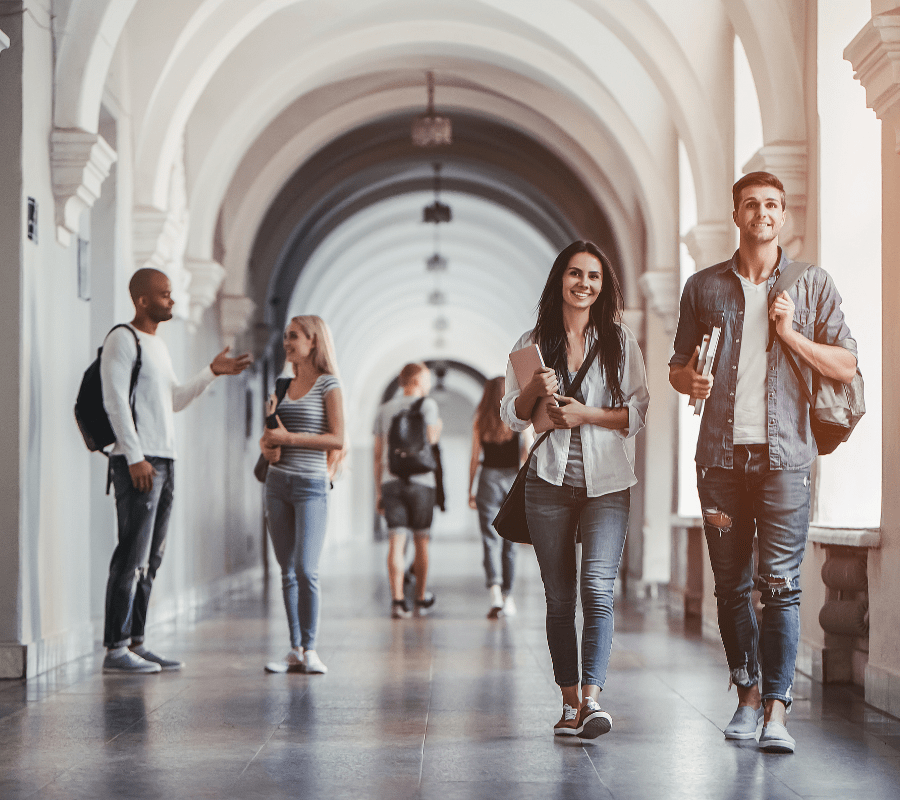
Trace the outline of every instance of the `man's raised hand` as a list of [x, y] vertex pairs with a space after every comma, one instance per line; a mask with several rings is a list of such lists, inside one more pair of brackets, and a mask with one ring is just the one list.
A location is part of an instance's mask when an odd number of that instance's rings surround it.
[[252, 361], [252, 356], [248, 353], [235, 357], [227, 356], [230, 350], [230, 346], [226, 346], [211, 362], [210, 367], [213, 373], [218, 376], [223, 375], [236, 375], [241, 373], [251, 365]]

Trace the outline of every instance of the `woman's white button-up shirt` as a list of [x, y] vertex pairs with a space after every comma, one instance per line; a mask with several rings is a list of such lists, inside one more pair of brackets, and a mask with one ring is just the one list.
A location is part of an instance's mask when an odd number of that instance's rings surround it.
[[[638, 483], [634, 471], [634, 436], [644, 426], [649, 400], [645, 368], [641, 351], [635, 336], [625, 325], [620, 325], [625, 337], [621, 389], [628, 412], [628, 429], [614, 430], [596, 425], [581, 425], [582, 449], [587, 496], [594, 497], [626, 489]], [[557, 486], [562, 485], [568, 456], [571, 433], [570, 429], [555, 429], [539, 447], [534, 457], [538, 477]], [[605, 408], [612, 407], [611, 397], [604, 378], [600, 360], [596, 359], [589, 367], [582, 384], [582, 392], [587, 406]], [[521, 420], [516, 415], [514, 403], [521, 391], [511, 364], [507, 364], [505, 392], [501, 405], [501, 418], [513, 431], [522, 432], [531, 425], [530, 420]], [[513, 349], [517, 350], [532, 344], [531, 330], [520, 337]]]

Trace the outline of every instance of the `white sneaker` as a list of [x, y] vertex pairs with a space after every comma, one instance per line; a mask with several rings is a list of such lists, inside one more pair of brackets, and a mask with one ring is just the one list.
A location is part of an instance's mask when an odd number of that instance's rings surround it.
[[302, 654], [292, 649], [288, 652], [283, 661], [270, 662], [265, 665], [265, 671], [272, 673], [281, 674], [289, 672], [306, 672]]
[[307, 650], [304, 652], [303, 659], [304, 669], [306, 673], [313, 674], [323, 674], [327, 673], [328, 669], [321, 660], [314, 650]]
[[517, 608], [513, 597], [510, 595], [505, 598], [502, 610], [503, 616], [515, 616], [517, 613]]
[[147, 674], [160, 672], [162, 668], [160, 664], [155, 662], [146, 660], [131, 650], [127, 650], [118, 656], [108, 652], [104, 658], [102, 668], [103, 674]]

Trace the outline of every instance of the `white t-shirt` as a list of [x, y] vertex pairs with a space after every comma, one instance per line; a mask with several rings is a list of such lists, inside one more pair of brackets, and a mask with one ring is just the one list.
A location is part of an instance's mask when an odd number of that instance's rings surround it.
[[135, 389], [135, 411], [137, 427], [133, 419], [128, 396], [132, 369], [136, 356], [136, 344], [131, 332], [119, 327], [109, 334], [103, 346], [101, 358], [101, 378], [104, 403], [116, 440], [110, 455], [124, 455], [129, 465], [137, 463], [149, 456], [176, 458], [173, 412], [182, 410], [201, 394], [216, 377], [209, 366], [205, 367], [185, 384], [178, 383], [165, 342], [157, 336], [134, 329], [141, 343], [142, 364]]
[[[383, 404], [377, 414], [373, 432], [375, 436], [382, 437], [382, 483], [400, 479], [388, 471], [388, 436], [393, 417], [402, 410], [410, 407], [420, 398], [416, 396], [400, 395]], [[435, 400], [430, 397], [425, 397], [421, 409], [426, 425], [431, 426], [439, 423], [439, 409]], [[434, 472], [408, 476], [410, 481], [419, 484], [432, 487], [437, 486]]]
[[744, 292], [745, 304], [743, 331], [739, 354], [734, 413], [734, 444], [758, 444], [767, 442], [766, 410], [766, 384], [768, 325], [767, 283], [754, 284], [739, 275]]

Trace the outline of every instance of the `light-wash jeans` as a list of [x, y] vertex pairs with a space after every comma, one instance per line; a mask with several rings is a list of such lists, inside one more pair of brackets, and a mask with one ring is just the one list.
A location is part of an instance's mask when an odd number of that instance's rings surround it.
[[[767, 444], [734, 446], [734, 469], [697, 467], [699, 493], [712, 569], [714, 574], [719, 626], [733, 684], [744, 687], [756, 685], [762, 672], [762, 700], [777, 699], [789, 706], [800, 632], [800, 567], [806, 546], [809, 525], [810, 493], [809, 469], [771, 470]], [[759, 558], [758, 585], [763, 606], [761, 631], [758, 626], [751, 595], [753, 584], [753, 535], [758, 537]]]
[[582, 544], [580, 582], [584, 628], [582, 634], [582, 685], [604, 686], [609, 662], [614, 627], [613, 612], [614, 583], [622, 557], [630, 509], [630, 490], [626, 490], [589, 498], [585, 489], [566, 485], [556, 486], [535, 476], [529, 476], [526, 482], [526, 512], [529, 530], [543, 580], [547, 605], [546, 630], [556, 683], [562, 687], [576, 686], [579, 681], [578, 646], [575, 619], [577, 597], [576, 572], [576, 526], [580, 528]]
[[291, 646], [315, 650], [319, 615], [319, 596], [318, 565], [325, 538], [327, 514], [327, 478], [307, 478], [270, 467], [266, 480], [266, 504], [268, 528], [277, 560], [281, 568], [283, 597], [289, 625]]
[[475, 497], [481, 530], [484, 555], [483, 564], [486, 576], [486, 586], [500, 585], [503, 593], [508, 595], [511, 591], [515, 572], [516, 547], [515, 543], [502, 539], [493, 527], [492, 523], [518, 472], [517, 468], [504, 468], [482, 467]]

